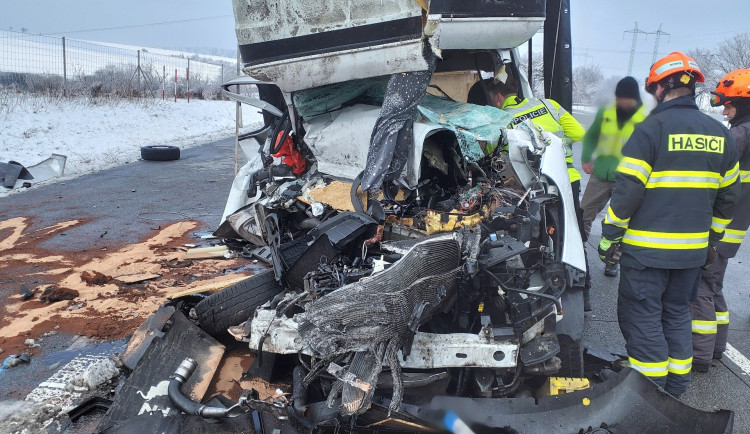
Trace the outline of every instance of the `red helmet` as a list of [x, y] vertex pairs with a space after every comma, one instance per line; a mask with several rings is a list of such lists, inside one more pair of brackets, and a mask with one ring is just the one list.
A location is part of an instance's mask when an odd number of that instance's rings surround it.
[[746, 99], [750, 101], [750, 69], [739, 69], [728, 74], [720, 81], [716, 89], [712, 94], [711, 103], [712, 107], [719, 107], [740, 99]]
[[655, 89], [655, 85], [660, 82], [669, 78], [677, 82], [671, 81], [669, 87], [688, 86], [693, 85], [697, 82], [705, 82], [705, 77], [700, 70], [696, 61], [692, 58], [680, 52], [674, 52], [659, 60], [652, 66], [648, 77], [646, 81], [646, 88], [651, 94]]

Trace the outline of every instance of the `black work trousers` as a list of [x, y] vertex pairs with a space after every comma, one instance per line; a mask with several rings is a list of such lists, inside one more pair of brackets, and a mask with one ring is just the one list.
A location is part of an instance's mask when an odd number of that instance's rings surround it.
[[729, 320], [729, 314], [727, 305], [723, 295], [723, 281], [729, 259], [716, 252], [714, 263], [707, 270], [702, 271], [696, 298], [691, 304], [694, 358], [709, 363], [715, 355], [722, 354], [726, 349]]
[[668, 392], [677, 395], [684, 393], [689, 386], [693, 351], [690, 306], [690, 301], [694, 294], [698, 281], [700, 268], [682, 269], [662, 269], [645, 267], [634, 265], [636, 261], [632, 260], [622, 262], [618, 301], [618, 317], [620, 328], [625, 339], [630, 366], [645, 375]]

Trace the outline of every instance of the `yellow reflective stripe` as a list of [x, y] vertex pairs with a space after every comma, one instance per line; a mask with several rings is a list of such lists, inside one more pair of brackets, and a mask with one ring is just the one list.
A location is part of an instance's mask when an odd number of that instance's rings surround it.
[[691, 371], [693, 358], [691, 357], [688, 359], [678, 359], [668, 358], [668, 372], [671, 373], [681, 375], [686, 375]]
[[737, 244], [741, 244], [745, 236], [747, 231], [738, 230], [732, 229], [725, 229], [724, 236], [721, 241], [723, 242]]
[[729, 324], [729, 313], [728, 311], [726, 312], [716, 312], [716, 321], [718, 325], [722, 325]]
[[712, 220], [711, 229], [715, 231], [715, 232], [722, 233], [731, 222], [731, 219], [723, 219], [716, 217], [712, 217]]
[[630, 367], [642, 373], [643, 375], [651, 377], [660, 377], [668, 375], [668, 361], [658, 362], [642, 362], [635, 359], [629, 356]]
[[737, 163], [730, 171], [725, 174], [719, 188], [724, 188], [730, 186], [738, 179], [739, 175], [739, 163]]
[[722, 180], [721, 175], [717, 173], [708, 171], [663, 171], [659, 172], [651, 172], [646, 188], [705, 188], [714, 189], [718, 188]]
[[607, 214], [605, 217], [605, 224], [610, 224], [622, 228], [627, 228], [631, 218], [625, 219], [621, 219], [615, 215], [611, 207], [608, 207]]
[[683, 250], [694, 249], [701, 249], [708, 247], [709, 236], [709, 232], [695, 233], [674, 233], [656, 232], [628, 229], [623, 238], [623, 243], [641, 247], [661, 249]]
[[692, 332], [698, 334], [717, 334], [717, 321], [712, 321], [692, 320]]
[[740, 178], [742, 183], [750, 183], [750, 171], [748, 171], [740, 170]]
[[652, 170], [651, 166], [645, 161], [629, 157], [623, 157], [616, 171], [633, 176], [640, 180], [645, 185], [646, 185]]

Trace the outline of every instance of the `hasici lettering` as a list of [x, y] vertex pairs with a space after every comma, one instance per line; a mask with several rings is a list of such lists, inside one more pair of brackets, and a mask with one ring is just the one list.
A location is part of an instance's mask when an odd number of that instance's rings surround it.
[[669, 151], [694, 151], [716, 153], [720, 154], [724, 152], [724, 137], [695, 134], [673, 134], [669, 136], [668, 147]]

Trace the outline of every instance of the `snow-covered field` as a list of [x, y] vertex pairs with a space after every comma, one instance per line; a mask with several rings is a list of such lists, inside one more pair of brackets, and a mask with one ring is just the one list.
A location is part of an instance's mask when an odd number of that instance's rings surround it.
[[[177, 102], [156, 100], [103, 100], [94, 105], [87, 99], [64, 99], [53, 101], [24, 96], [22, 101], [9, 112], [0, 115], [0, 162], [16, 161], [25, 166], [31, 166], [47, 158], [53, 153], [62, 154], [68, 157], [65, 172], [65, 179], [135, 161], [140, 158], [140, 147], [146, 145], [166, 144], [186, 148], [233, 136], [235, 128], [235, 103], [226, 101], [181, 100]], [[244, 109], [244, 122], [247, 127], [261, 118], [251, 110]], [[10, 194], [5, 188], [0, 188], [0, 196]]]

